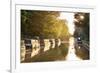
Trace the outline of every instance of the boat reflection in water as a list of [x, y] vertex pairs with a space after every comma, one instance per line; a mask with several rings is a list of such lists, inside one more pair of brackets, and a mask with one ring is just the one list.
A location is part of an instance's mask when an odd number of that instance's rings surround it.
[[68, 52], [68, 42], [67, 44], [65, 43], [61, 43], [61, 40], [59, 39], [46, 39], [39, 41], [41, 40], [31, 40], [30, 38], [30, 42], [27, 43], [26, 44], [24, 40], [22, 41], [21, 46], [21, 62], [39, 62], [52, 61], [56, 61], [65, 60], [65, 58]]

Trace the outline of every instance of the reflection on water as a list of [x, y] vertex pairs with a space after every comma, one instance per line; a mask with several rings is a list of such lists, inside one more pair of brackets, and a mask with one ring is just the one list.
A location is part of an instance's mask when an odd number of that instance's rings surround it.
[[54, 61], [65, 60], [65, 58], [68, 52], [68, 44], [62, 43], [61, 43], [60, 39], [56, 40], [57, 39], [45, 39], [43, 40], [37, 40], [39, 41], [35, 40], [27, 40], [26, 42], [24, 41], [21, 42], [21, 62], [37, 62], [50, 61]]
[[[62, 44], [58, 47], [56, 46], [55, 48], [51, 48], [48, 50], [43, 52], [43, 51], [38, 53], [38, 54], [33, 57], [29, 59], [26, 59], [22, 62], [41, 62], [54, 61], [59, 61], [63, 60], [61, 61], [65, 60], [65, 58], [68, 52], [68, 44], [66, 45], [67, 44]], [[41, 48], [40, 47], [40, 49], [41, 49]]]
[[75, 45], [74, 37], [70, 37], [69, 42], [68, 55], [66, 57], [67, 62], [69, 60], [82, 60], [76, 56], [75, 52], [74, 43]]
[[89, 60], [90, 58], [90, 53], [89, 48], [86, 48], [85, 45], [81, 44], [83, 45], [80, 45], [79, 49], [78, 47], [75, 48], [76, 50], [75, 54], [83, 60]]
[[[56, 42], [55, 41], [55, 46], [54, 48], [54, 43], [50, 42], [52, 41], [45, 40], [45, 44], [42, 43], [43, 44], [39, 45], [40, 43], [39, 41], [32, 41], [32, 43], [34, 47], [31, 47], [30, 43], [29, 45], [28, 43], [26, 48], [25, 45], [24, 41], [21, 42], [22, 46], [21, 44], [21, 60], [22, 64], [24, 61], [24, 63], [29, 62], [40, 62], [55, 61], [66, 61], [64, 60], [68, 61], [72, 61], [75, 60], [73, 61], [77, 60], [75, 61], [79, 60], [77, 61], [82, 60], [88, 60], [89, 58], [89, 50], [86, 49], [82, 43], [80, 46], [77, 44], [76, 43], [78, 42], [76, 42], [74, 37], [70, 37], [68, 44], [67, 42], [65, 43], [61, 43], [58, 47]], [[53, 49], [52, 47], [53, 45]], [[35, 44], [37, 45], [34, 45]], [[79, 46], [76, 46], [77, 45]]]

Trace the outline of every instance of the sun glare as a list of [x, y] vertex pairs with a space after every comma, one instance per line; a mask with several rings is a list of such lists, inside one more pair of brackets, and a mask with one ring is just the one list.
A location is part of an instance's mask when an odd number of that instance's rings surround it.
[[59, 19], [65, 19], [67, 21], [66, 24], [67, 26], [68, 24], [69, 32], [72, 36], [73, 35], [75, 30], [74, 23], [73, 24], [74, 17], [74, 13], [70, 13], [62, 12], [61, 11]]
[[[65, 19], [67, 21], [66, 24], [67, 25], [69, 29], [69, 33], [72, 35], [73, 35], [75, 30], [74, 19], [74, 13], [69, 13], [61, 12], [60, 17], [58, 18], [63, 19]], [[74, 37], [70, 37], [69, 42], [69, 49], [68, 47], [69, 51], [68, 49], [68, 55], [66, 57], [67, 62], [69, 60], [80, 60], [76, 55], [75, 53], [74, 42], [75, 44]], [[82, 17], [81, 17], [82, 19], [84, 18]]]

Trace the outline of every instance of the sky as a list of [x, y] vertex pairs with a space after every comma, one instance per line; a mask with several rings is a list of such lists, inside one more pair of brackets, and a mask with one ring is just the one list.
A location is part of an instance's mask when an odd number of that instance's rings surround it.
[[[65, 19], [67, 21], [66, 24], [67, 25], [69, 29], [69, 33], [72, 35], [73, 35], [75, 30], [74, 19], [74, 13], [62, 12], [61, 11], [59, 19], [60, 18], [61, 19]], [[76, 56], [75, 51], [74, 44], [75, 42], [73, 37], [72, 36], [69, 40], [69, 46], [68, 55], [66, 57], [67, 62], [69, 60], [73, 61], [71, 60], [82, 60]]]
[[74, 18], [74, 13], [65, 12], [61, 12], [60, 15], [59, 19], [60, 17], [60, 19], [64, 19], [68, 21], [66, 23], [69, 29], [69, 33], [73, 35], [75, 30], [75, 27], [73, 22]]

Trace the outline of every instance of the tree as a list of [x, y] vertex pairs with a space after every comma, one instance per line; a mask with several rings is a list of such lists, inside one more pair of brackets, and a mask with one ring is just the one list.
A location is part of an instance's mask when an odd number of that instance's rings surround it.
[[60, 12], [56, 11], [39, 11], [25, 10], [21, 10], [21, 32], [22, 38], [26, 37], [27, 36], [36, 36], [48, 38], [68, 38], [69, 36], [68, 28], [66, 24], [66, 21], [64, 20], [58, 19], [59, 15], [60, 17]]
[[[89, 15], [90, 17], [89, 13], [75, 13], [75, 16], [74, 16], [77, 21], [75, 22], [76, 28], [80, 28], [82, 31], [81, 33], [80, 30], [76, 30], [75, 33], [75, 37], [77, 35], [85, 38], [82, 39], [88, 41], [89, 41], [89, 29], [90, 25], [89, 21], [90, 23]], [[80, 16], [83, 16], [84, 18], [85, 19], [81, 19]], [[82, 35], [79, 35], [80, 34]]]

